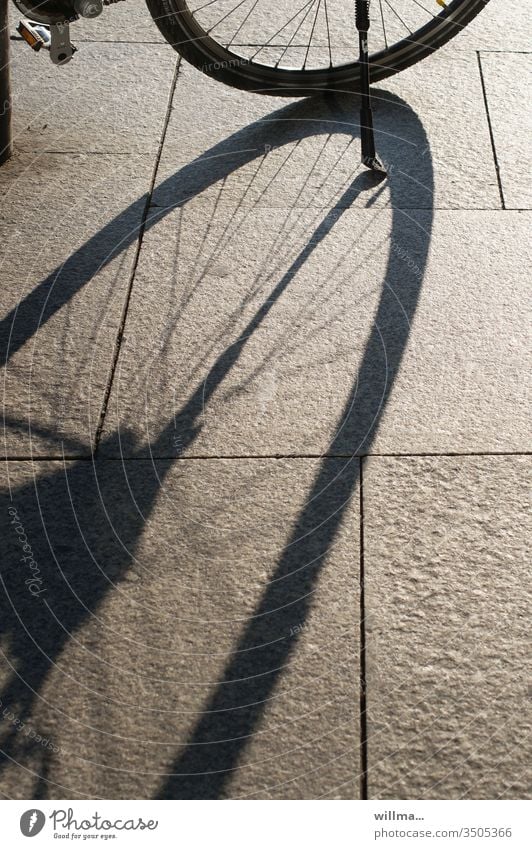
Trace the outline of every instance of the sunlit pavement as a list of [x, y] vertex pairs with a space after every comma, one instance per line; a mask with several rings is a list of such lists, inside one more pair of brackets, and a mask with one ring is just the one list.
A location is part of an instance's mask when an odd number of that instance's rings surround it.
[[11, 43], [16, 155], [0, 169], [0, 211], [4, 436], [0, 691], [0, 790], [5, 798], [521, 798], [529, 795], [530, 692], [527, 684], [529, 493], [530, 150], [527, 146], [530, 25], [523, 6], [492, 3], [464, 33], [436, 55], [376, 88], [377, 145], [390, 175], [378, 183], [359, 167], [358, 103], [348, 95], [297, 101], [233, 91], [184, 64], [162, 40], [143, 5], [124, 2], [81, 30], [73, 63], [59, 69], [15, 39]]

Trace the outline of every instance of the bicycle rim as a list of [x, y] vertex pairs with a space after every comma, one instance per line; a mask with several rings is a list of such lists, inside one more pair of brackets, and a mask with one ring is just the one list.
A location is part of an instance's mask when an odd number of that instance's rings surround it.
[[[165, 36], [180, 53], [203, 72], [236, 87], [289, 95], [302, 95], [330, 88], [356, 89], [359, 81], [358, 42], [354, 18], [355, 0], [283, 0], [272, 9], [265, 0], [147, 0], [154, 19]], [[370, 35], [372, 78], [375, 82], [395, 73], [427, 56], [459, 32], [486, 4], [487, 0], [453, 0], [444, 9], [434, 0], [373, 0], [371, 5], [372, 23]]]

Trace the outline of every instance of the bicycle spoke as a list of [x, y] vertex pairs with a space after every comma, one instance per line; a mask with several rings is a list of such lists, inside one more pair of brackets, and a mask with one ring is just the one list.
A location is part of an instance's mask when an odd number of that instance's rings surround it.
[[312, 26], [312, 28], [309, 40], [307, 47], [303, 64], [303, 68], [305, 68], [307, 63], [308, 57], [310, 51], [312, 40], [315, 30], [318, 17], [321, 6], [321, 0], [318, 0], [318, 3]]
[[211, 28], [207, 30], [207, 34], [209, 34], [221, 23], [232, 15], [239, 8], [249, 0], [240, 0], [240, 2], [229, 12], [217, 21]]
[[[304, 6], [299, 9], [297, 13], [288, 21], [269, 39], [262, 45], [261, 49], [262, 49], [270, 45], [274, 38], [281, 34], [294, 20], [296, 20], [301, 13], [305, 8], [310, 7], [310, 9], [316, 0], [309, 0]], [[305, 19], [308, 14], [308, 10], [305, 15]], [[296, 33], [298, 32], [300, 27], [297, 28]], [[295, 37], [294, 33], [291, 40]], [[258, 54], [254, 54], [254, 57]]]
[[410, 35], [413, 35], [412, 31], [408, 26], [403, 20], [394, 7], [392, 7], [388, 1], [389, 0], [383, 0], [386, 4], [391, 10], [407, 30]]
[[327, 36], [329, 57], [329, 67], [333, 67], [331, 42], [330, 31], [329, 18], [327, 4], [327, 0], [324, 0], [325, 19], [326, 23]]
[[388, 43], [386, 34], [386, 30], [384, 18], [384, 13], [383, 9], [382, 0], [379, 0], [379, 3], [381, 19], [383, 31], [384, 40], [386, 49], [388, 49]]
[[261, 0], [255, 0], [254, 4], [240, 25], [238, 29], [233, 36], [231, 40], [227, 46], [231, 47], [239, 33], [240, 33], [248, 20], [260, 1]]
[[[190, 3], [191, 13], [203, 31], [227, 50], [245, 59], [271, 68], [306, 71], [317, 68], [331, 68], [356, 62], [358, 58], [357, 37], [354, 19], [354, 0], [301, 0], [295, 3], [291, 0], [279, 0], [272, 4], [258, 0], [196, 0], [197, 5]], [[372, 48], [375, 53], [389, 49], [407, 36], [410, 40], [426, 24], [445, 13], [432, 11], [429, 0], [380, 0], [372, 5], [372, 19], [375, 25], [372, 36]]]
[[283, 52], [279, 60], [277, 61], [276, 66], [277, 67], [289, 48], [293, 46], [293, 41], [295, 37], [298, 33], [309, 16], [312, 10], [312, 6], [315, 4], [316, 0], [312, 0], [312, 4], [305, 14], [303, 18], [298, 25], [298, 26], [289, 43]]
[[196, 14], [200, 11], [202, 11], [206, 8], [211, 6], [220, 1], [218, 0], [209, 0], [209, 2], [208, 2], [194, 10], [194, 14]]
[[437, 15], [432, 12], [428, 9], [421, 3], [417, 0], [412, 0], [416, 5], [424, 10], [429, 16], [433, 18], [437, 17]]

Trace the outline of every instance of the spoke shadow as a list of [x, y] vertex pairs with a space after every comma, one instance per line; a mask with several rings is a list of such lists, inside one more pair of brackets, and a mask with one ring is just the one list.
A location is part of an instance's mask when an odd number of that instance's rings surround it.
[[[148, 206], [149, 198], [146, 193], [103, 227], [97, 233], [42, 280], [37, 286], [0, 320], [0, 364], [5, 365], [21, 347], [103, 268], [137, 240], [142, 226], [147, 232], [172, 210], [186, 205], [189, 201], [263, 155], [274, 141], [276, 149], [294, 143], [309, 136], [339, 132], [352, 134], [353, 139], [359, 138], [358, 101], [348, 94], [338, 93], [292, 103], [235, 133], [180, 169], [156, 188], [156, 202]], [[411, 120], [412, 112], [400, 98], [387, 92], [374, 90], [376, 109], [391, 126], [397, 126], [397, 136], [390, 132], [382, 134], [379, 144], [384, 160], [393, 163], [396, 144], [403, 145], [402, 159], [415, 158], [416, 182], [421, 186], [425, 202], [417, 200], [416, 206], [432, 206], [432, 166], [425, 134], [412, 133]], [[394, 182], [402, 171], [395, 169]], [[405, 181], [401, 182], [401, 190], [405, 189]], [[144, 216], [146, 222], [138, 224]], [[395, 192], [394, 202], [399, 201]]]
[[[203, 714], [188, 742], [180, 751], [156, 798], [165, 799], [217, 799], [230, 797], [229, 783], [247, 743], [257, 728], [284, 668], [289, 664], [308, 614], [321, 571], [356, 489], [360, 474], [360, 459], [354, 453], [369, 450], [391, 392], [408, 339], [423, 280], [432, 229], [432, 209], [427, 209], [421, 219], [395, 208], [388, 263], [379, 305], [360, 368], [336, 427], [336, 437], [322, 461], [314, 482], [267, 588], [250, 618], [226, 666], [222, 677], [203, 710]], [[428, 151], [424, 130], [413, 114], [409, 113], [412, 124], [416, 124], [414, 138], [419, 150]], [[424, 185], [432, 197], [431, 156], [424, 160]], [[346, 443], [351, 446], [352, 456], [343, 462], [331, 458], [345, 453]], [[361, 185], [357, 177], [351, 188], [350, 201], [359, 193]], [[408, 272], [404, 259], [415, 254], [415, 269]], [[392, 190], [391, 203], [399, 203]]]
[[[290, 630], [295, 621], [303, 625], [308, 615], [311, 595], [359, 478], [359, 461], [355, 453], [369, 448], [387, 402], [407, 342], [420, 291], [429, 248], [432, 220], [431, 208], [418, 218], [401, 210], [391, 182], [392, 224], [391, 246], [380, 301], [358, 374], [338, 423], [337, 436], [328, 453], [341, 454], [349, 443], [353, 456], [344, 461], [324, 458], [267, 590], [242, 633], [237, 646], [194, 731], [157, 793], [157, 798], [221, 798], [229, 793], [228, 782], [279, 678], [294, 651], [299, 634]], [[53, 467], [36, 479], [30, 466], [25, 481], [2, 497], [2, 513], [6, 526], [2, 578], [0, 644], [10, 670], [0, 692], [0, 703], [29, 728], [51, 669], [57, 665], [75, 684], [78, 671], [70, 669], [62, 654], [73, 636], [97, 613], [107, 595], [120, 587], [135, 563], [135, 550], [174, 458], [153, 464], [147, 459], [133, 471], [120, 461], [91, 459]], [[356, 138], [359, 127], [351, 122], [353, 98], [338, 96], [289, 106], [227, 140], [165, 181], [157, 195], [162, 206], [150, 208], [145, 222], [148, 229], [175, 208], [260, 155], [273, 136], [278, 147], [316, 132], [333, 132], [343, 118]], [[122, 457], [164, 456], [172, 433], [178, 428], [183, 453], [194, 441], [201, 426], [199, 418], [206, 404], [234, 367], [248, 341], [316, 247], [330, 232], [339, 216], [373, 183], [370, 174], [359, 174], [336, 205], [336, 217], [325, 211], [309, 242], [251, 318], [247, 326], [222, 353], [209, 373], [153, 442], [139, 450], [128, 431], [113, 433], [101, 448], [119, 448]], [[135, 239], [130, 220], [147, 201], [143, 197], [100, 232], [35, 289], [1, 325], [11, 342], [4, 350], [6, 359], [106, 263]], [[53, 773], [42, 745], [28, 754], [19, 726], [3, 716], [0, 768], [17, 761], [38, 780], [33, 791], [44, 799], [46, 782], [53, 788]], [[401, 99], [385, 94], [391, 112], [399, 110], [414, 150], [427, 152], [427, 139], [418, 118]], [[39, 576], [20, 560], [21, 533], [34, 553], [39, 547]], [[422, 157], [423, 182], [432, 191], [430, 155]], [[410, 272], [398, 247], [416, 256], [417, 273]], [[29, 586], [28, 577], [43, 579]], [[392, 163], [393, 150], [385, 158]]]

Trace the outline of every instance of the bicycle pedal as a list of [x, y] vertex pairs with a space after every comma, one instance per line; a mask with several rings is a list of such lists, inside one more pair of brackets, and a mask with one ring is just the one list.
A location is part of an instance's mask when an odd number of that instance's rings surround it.
[[49, 28], [42, 24], [23, 18], [15, 29], [32, 49], [37, 52], [43, 47], [49, 47], [51, 38]]
[[70, 61], [77, 49], [70, 41], [69, 28], [68, 23], [50, 25], [27, 19], [21, 19], [16, 29], [21, 36], [36, 53], [43, 48], [48, 51], [52, 62], [57, 65], [63, 65]]

